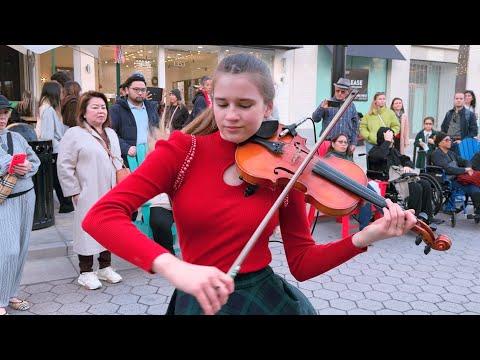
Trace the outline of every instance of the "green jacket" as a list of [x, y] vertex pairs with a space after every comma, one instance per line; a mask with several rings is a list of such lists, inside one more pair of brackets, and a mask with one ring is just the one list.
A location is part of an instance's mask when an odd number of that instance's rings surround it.
[[388, 127], [392, 129], [395, 135], [400, 132], [400, 123], [397, 117], [393, 111], [387, 107], [383, 107], [377, 113], [373, 114], [368, 114], [363, 117], [360, 123], [360, 133], [365, 140], [372, 144], [377, 145], [377, 132], [380, 127]]
[[[428, 144], [428, 148], [427, 153], [431, 153], [437, 147], [433, 144], [429, 144], [425, 138], [423, 129], [417, 133], [414, 144], [414, 159], [416, 158], [415, 165], [417, 168], [421, 168], [421, 169], [425, 167], [426, 153], [423, 151], [418, 151], [423, 149], [420, 145], [419, 141], [421, 138], [423, 142]], [[432, 133], [430, 137], [433, 138], [437, 135], [438, 132], [432, 129]]]

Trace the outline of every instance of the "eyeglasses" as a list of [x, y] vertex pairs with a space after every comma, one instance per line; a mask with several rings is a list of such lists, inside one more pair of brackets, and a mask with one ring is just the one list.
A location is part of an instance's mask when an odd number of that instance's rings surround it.
[[450, 142], [452, 141], [451, 138], [447, 138], [443, 139], [443, 141]]
[[138, 93], [145, 93], [147, 92], [147, 88], [132, 88], [130, 89]]

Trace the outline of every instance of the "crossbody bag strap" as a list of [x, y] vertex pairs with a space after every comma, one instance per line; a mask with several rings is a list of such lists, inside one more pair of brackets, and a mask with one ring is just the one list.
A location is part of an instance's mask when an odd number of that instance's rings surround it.
[[7, 132], [7, 147], [8, 147], [7, 151], [9, 155], [13, 155], [13, 143], [12, 134], [9, 132]]
[[377, 115], [380, 119], [382, 123], [383, 127], [387, 127], [384, 121], [383, 122], [383, 118], [379, 115], [381, 114], [377, 114]]
[[177, 105], [170, 118], [170, 124], [172, 123], [174, 116], [179, 107], [178, 105]]
[[[115, 159], [119, 160], [120, 161], [122, 165], [121, 167], [123, 168], [127, 167], [124, 164], [123, 159], [117, 157], [112, 154], [110, 149], [108, 148], [103, 140], [98, 138], [92, 134], [92, 135], [102, 146], [107, 153], [113, 165], [115, 170], [118, 170], [115, 165], [114, 160]], [[92, 127], [92, 131], [96, 131], [93, 129]], [[106, 134], [108, 140], [108, 134]]]
[[175, 114], [179, 107], [178, 105], [177, 105], [173, 112], [170, 116], [169, 121], [168, 119], [168, 124], [166, 124], [166, 128], [169, 132], [171, 130], [172, 126], [173, 118]]

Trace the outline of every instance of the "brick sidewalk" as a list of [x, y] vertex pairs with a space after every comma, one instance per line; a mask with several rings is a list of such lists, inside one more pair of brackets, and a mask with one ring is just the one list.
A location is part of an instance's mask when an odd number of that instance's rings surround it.
[[[271, 265], [275, 271], [300, 289], [310, 300], [320, 314], [480, 314], [480, 241], [478, 237], [479, 226], [468, 220], [459, 217], [457, 227], [453, 229], [446, 225], [440, 225], [437, 232], [451, 236], [454, 246], [447, 252], [432, 251], [429, 255], [424, 255], [422, 246], [414, 246], [414, 236], [407, 236], [376, 243], [367, 252], [328, 272], [305, 282], [297, 282], [289, 272], [282, 244], [270, 243], [273, 257]], [[85, 290], [76, 283], [76, 272], [65, 279], [23, 285], [21, 295], [34, 304], [28, 312], [8, 311], [17, 314], [164, 314], [174, 287], [157, 275], [152, 275], [117, 260], [117, 264], [131, 267], [118, 271], [125, 279], [122, 283], [114, 285], [106, 284], [103, 288], [93, 291]], [[314, 236], [320, 244], [339, 238], [340, 225], [329, 219], [318, 224]], [[76, 265], [73, 257], [66, 260]]]

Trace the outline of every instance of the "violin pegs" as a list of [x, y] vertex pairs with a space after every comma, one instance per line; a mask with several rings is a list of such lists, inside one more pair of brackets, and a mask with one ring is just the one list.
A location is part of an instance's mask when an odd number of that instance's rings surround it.
[[424, 249], [424, 254], [426, 255], [431, 251], [431, 247], [428, 245], [426, 245]]
[[426, 213], [422, 212], [420, 213], [419, 213], [417, 217], [422, 221], [426, 223], [428, 222], [428, 215]]
[[415, 240], [415, 243], [417, 246], [420, 245], [420, 244], [423, 240], [421, 236], [419, 235], [418, 235]]
[[434, 233], [437, 229], [436, 225], [429, 225], [430, 228]]

